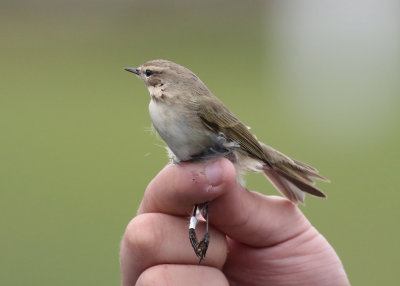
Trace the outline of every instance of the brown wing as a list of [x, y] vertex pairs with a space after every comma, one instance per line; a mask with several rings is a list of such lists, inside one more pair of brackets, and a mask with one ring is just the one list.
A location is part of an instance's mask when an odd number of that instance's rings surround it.
[[216, 98], [203, 97], [202, 100], [202, 104], [199, 104], [199, 108], [198, 110], [199, 116], [202, 120], [204, 125], [215, 132], [222, 132], [228, 140], [236, 142], [246, 151], [252, 156], [257, 158], [267, 163], [265, 157], [263, 150], [258, 141], [255, 137], [242, 122], [241, 122], [230, 112], [228, 108], [219, 101], [220, 105], [215, 103]]
[[222, 132], [228, 140], [239, 143], [242, 148], [252, 156], [261, 160], [267, 164], [264, 167], [264, 172], [273, 185], [289, 199], [295, 203], [299, 202], [304, 203], [304, 191], [318, 197], [326, 197], [325, 194], [313, 186], [314, 182], [312, 178], [328, 180], [318, 174], [318, 171], [314, 168], [298, 161], [289, 158], [271, 147], [259, 142], [243, 123], [242, 123], [221, 103], [216, 105], [213, 98], [205, 98], [203, 103], [198, 105], [198, 113], [204, 125], [211, 130], [215, 132]]

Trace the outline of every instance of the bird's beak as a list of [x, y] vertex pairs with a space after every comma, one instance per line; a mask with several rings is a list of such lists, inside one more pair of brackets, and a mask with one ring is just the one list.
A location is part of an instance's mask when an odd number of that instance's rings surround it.
[[131, 72], [137, 75], [139, 75], [139, 69], [138, 68], [134, 68], [128, 67], [123, 69], [129, 72]]

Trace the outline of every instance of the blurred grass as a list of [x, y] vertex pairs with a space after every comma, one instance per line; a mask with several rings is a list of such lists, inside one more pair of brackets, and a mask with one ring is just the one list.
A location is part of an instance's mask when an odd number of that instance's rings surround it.
[[[126, 66], [134, 66], [155, 58], [166, 58], [187, 66], [200, 76], [210, 89], [230, 107], [261, 139], [289, 155], [317, 166], [333, 183], [320, 185], [328, 194], [328, 201], [308, 198], [304, 212], [335, 248], [342, 259], [351, 280], [355, 285], [393, 285], [399, 282], [394, 266], [399, 264], [397, 243], [399, 234], [396, 221], [399, 216], [397, 182], [400, 115], [396, 112], [385, 125], [374, 126], [367, 140], [360, 142], [357, 138], [320, 136], [324, 120], [311, 121], [303, 117], [296, 104], [282, 96], [280, 86], [284, 84], [277, 75], [263, 21], [264, 2], [256, 1], [249, 5], [239, 1], [195, 2], [127, 1], [119, 0], [112, 3], [105, 1], [17, 1], [0, 2], [1, 63], [0, 106], [0, 285], [102, 285], [119, 284], [119, 244], [126, 225], [134, 215], [146, 185], [167, 161], [161, 141], [146, 131], [150, 124], [147, 108], [149, 97], [142, 83], [121, 69]], [[277, 194], [261, 175], [248, 175], [248, 187], [271, 194]]]

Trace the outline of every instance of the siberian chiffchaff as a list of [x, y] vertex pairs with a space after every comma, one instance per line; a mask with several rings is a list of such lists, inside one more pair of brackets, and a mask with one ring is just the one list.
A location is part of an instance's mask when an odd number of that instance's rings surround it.
[[[149, 109], [152, 122], [155, 129], [168, 146], [170, 156], [174, 162], [200, 160], [222, 156], [232, 161], [236, 169], [238, 182], [243, 183], [242, 175], [247, 171], [264, 173], [271, 183], [286, 197], [294, 203], [304, 203], [305, 193], [324, 198], [325, 194], [315, 187], [313, 178], [328, 181], [325, 177], [320, 176], [315, 168], [287, 156], [258, 140], [249, 130], [219, 99], [214, 96], [200, 79], [188, 69], [173, 62], [165, 60], [151, 60], [136, 68], [124, 68], [128, 71], [134, 73], [142, 79], [149, 91], [151, 98]], [[202, 260], [205, 256], [209, 244], [208, 223], [208, 203], [204, 204], [207, 226], [206, 233], [202, 240], [198, 241], [195, 233], [197, 204], [195, 206], [189, 229], [189, 237], [196, 254]]]

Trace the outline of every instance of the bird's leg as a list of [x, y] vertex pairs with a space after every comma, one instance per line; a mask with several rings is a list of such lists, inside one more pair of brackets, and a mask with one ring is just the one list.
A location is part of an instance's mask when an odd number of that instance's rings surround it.
[[199, 265], [204, 258], [205, 258], [206, 254], [209, 244], [210, 239], [209, 230], [209, 212], [208, 208], [209, 206], [209, 202], [205, 202], [203, 208], [204, 206], [204, 210], [206, 217], [206, 231], [202, 239], [199, 243], [196, 251], [200, 253], [196, 255], [200, 256]]
[[193, 213], [190, 219], [189, 232], [189, 236], [190, 242], [195, 252], [197, 256], [196, 248], [197, 250], [198, 242], [195, 230], [196, 229], [197, 221], [196, 215], [198, 207], [198, 206], [196, 203], [194, 206]]
[[209, 202], [205, 202], [207, 203], [204, 203], [204, 210], [206, 217], [206, 230], [205, 234], [201, 240], [199, 242], [197, 239], [196, 232], [195, 232], [197, 221], [196, 215], [198, 207], [198, 204], [194, 205], [193, 215], [192, 215], [190, 219], [189, 232], [189, 238], [196, 255], [200, 258], [199, 263], [200, 264], [201, 262], [205, 257], [208, 247], [210, 238], [209, 231], [209, 217], [208, 210]]

